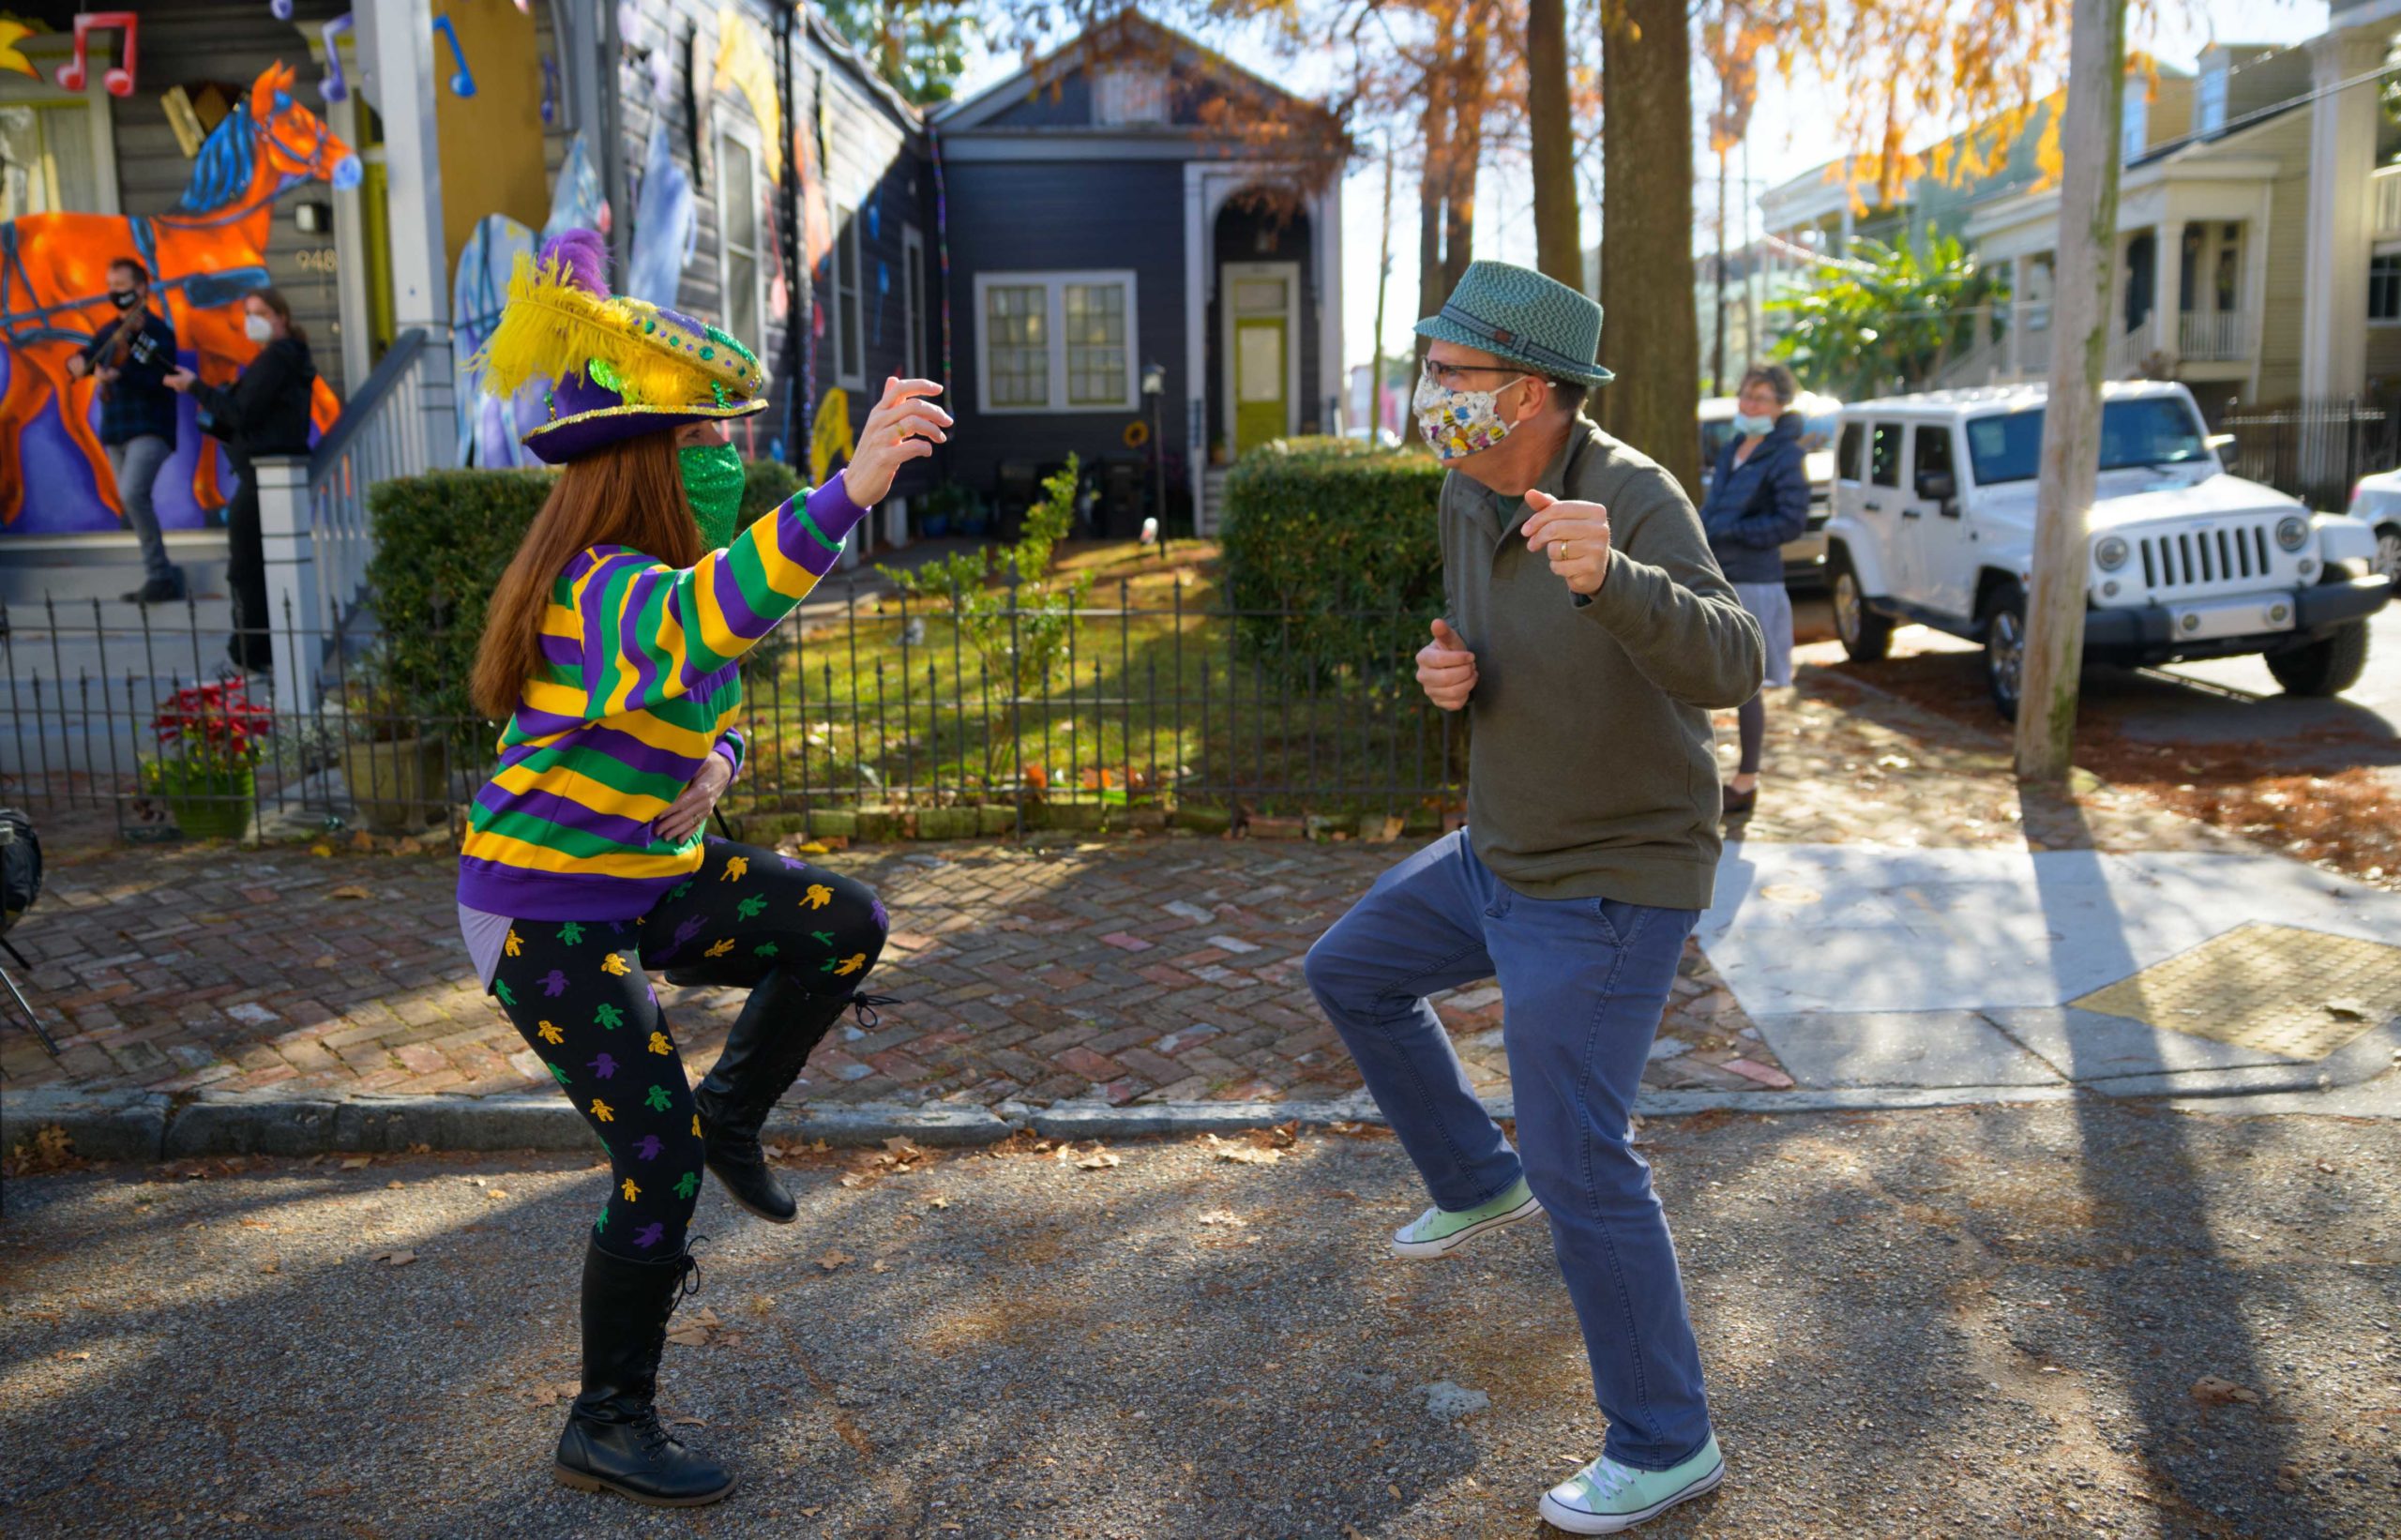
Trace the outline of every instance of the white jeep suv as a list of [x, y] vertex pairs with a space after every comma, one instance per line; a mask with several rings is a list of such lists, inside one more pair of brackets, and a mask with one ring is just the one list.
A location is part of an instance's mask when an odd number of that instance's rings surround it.
[[[2317, 513], [2274, 490], [2225, 474], [2188, 391], [2174, 382], [2121, 382], [2105, 385], [2100, 465], [2087, 548], [2085, 661], [2127, 666], [2257, 653], [2288, 693], [2330, 696], [2354, 685], [2365, 670], [2369, 616], [2387, 601], [2392, 581], [2375, 571], [2376, 533], [2362, 520]], [[1941, 392], [1852, 403], [1843, 408], [1827, 560], [1837, 633], [1854, 661], [1883, 659], [1895, 624], [1920, 623], [1984, 644], [1989, 687], [2001, 713], [2013, 718], [2017, 705], [2046, 386], [2023, 385]]]

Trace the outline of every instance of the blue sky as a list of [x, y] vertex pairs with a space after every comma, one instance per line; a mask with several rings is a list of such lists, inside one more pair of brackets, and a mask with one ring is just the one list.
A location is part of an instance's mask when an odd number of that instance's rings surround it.
[[[2209, 41], [2289, 43], [2324, 31], [2328, 10], [2325, 0], [2160, 0], [2165, 14], [2151, 39], [2136, 38], [2167, 63], [2188, 67]], [[1752, 189], [1774, 185], [1821, 163], [1841, 148], [1829, 144], [1833, 108], [1823, 82], [1799, 78], [1788, 88], [1769, 75], [1755, 113], [1749, 152]], [[1346, 183], [1344, 201], [1344, 349], [1352, 363], [1365, 363], [1371, 349], [1381, 220], [1382, 162], [1363, 161], [1353, 168]], [[1487, 166], [1479, 182], [1475, 254], [1532, 264], [1533, 246], [1530, 186], [1522, 166]], [[1406, 167], [1396, 186], [1394, 255], [1386, 328], [1387, 350], [1405, 346], [1413, 316], [1417, 278], [1414, 204]], [[982, 55], [973, 60], [959, 89], [964, 96], [1006, 75], [1017, 66], [1015, 55]], [[1213, 39], [1238, 61], [1272, 76], [1291, 77], [1291, 68], [1238, 40]], [[1597, 211], [1587, 208], [1581, 224], [1588, 245], [1597, 232]]]

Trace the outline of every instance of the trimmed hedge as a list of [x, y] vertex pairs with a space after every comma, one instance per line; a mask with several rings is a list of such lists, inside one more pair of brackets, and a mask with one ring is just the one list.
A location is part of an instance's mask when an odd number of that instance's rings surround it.
[[1281, 611], [1284, 615], [1244, 617], [1237, 629], [1268, 664], [1298, 681], [1352, 668], [1376, 677], [1407, 668], [1444, 605], [1437, 519], [1443, 468], [1427, 453], [1382, 451], [1357, 441], [1316, 438], [1275, 442], [1242, 456], [1227, 476], [1228, 512], [1220, 536], [1227, 594], [1235, 611]]
[[[463, 739], [479, 742], [490, 735], [479, 726], [468, 700], [468, 682], [492, 590], [550, 492], [554, 474], [545, 470], [469, 470], [437, 472], [377, 483], [369, 492], [375, 550], [366, 573], [370, 594], [385, 632], [381, 682], [415, 716], [457, 720]], [[776, 460], [747, 461], [741, 519], [745, 526], [797, 492], [802, 485], [792, 468]]]

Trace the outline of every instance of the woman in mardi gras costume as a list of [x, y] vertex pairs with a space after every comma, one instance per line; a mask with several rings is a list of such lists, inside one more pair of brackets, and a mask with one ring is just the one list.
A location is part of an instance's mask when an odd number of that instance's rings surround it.
[[[528, 381], [545, 381], [549, 416], [523, 442], [562, 473], [493, 595], [472, 684], [477, 708], [506, 721], [498, 769], [476, 799], [460, 867], [461, 924], [485, 983], [609, 1151], [612, 1186], [585, 1247], [581, 1290], [583, 1383], [557, 1448], [561, 1482], [662, 1506], [707, 1503], [732, 1490], [733, 1474], [667, 1435], [653, 1406], [668, 1320], [695, 1269], [686, 1240], [704, 1165], [746, 1210], [789, 1223], [797, 1206], [766, 1166], [758, 1137], [767, 1114], [847, 1004], [878, 959], [888, 929], [883, 906], [862, 884], [776, 853], [702, 838], [708, 812], [742, 763], [737, 665], [832, 567], [849, 530], [884, 495], [902, 462], [930, 454], [950, 422], [927, 381], [890, 381], [844, 472], [738, 531], [742, 469], [726, 424], [767, 406], [755, 355], [728, 335], [689, 317], [607, 293], [605, 248], [590, 232], [573, 231], [520, 265], [483, 363], [492, 391], [505, 400]], [[715, 1068], [694, 1093], [646, 974], [667, 968], [676, 980], [752, 988]]]

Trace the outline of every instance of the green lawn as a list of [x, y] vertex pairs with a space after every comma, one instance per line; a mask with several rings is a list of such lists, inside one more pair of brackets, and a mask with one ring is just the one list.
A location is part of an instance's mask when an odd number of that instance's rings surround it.
[[1406, 814], [1454, 804], [1465, 753], [1459, 727], [1426, 703], [1403, 658], [1362, 659], [1308, 680], [1275, 667], [1281, 617], [1255, 616], [1244, 634], [1221, 609], [1214, 547], [1180, 541], [1169, 561], [1125, 543], [1063, 550], [1058, 570], [1093, 576], [1091, 597], [1067, 627], [1059, 662], [1046, 679], [1025, 672], [1013, 684], [1005, 644], [986, 659], [939, 600], [888, 600], [830, 624], [787, 628], [746, 668], [749, 756], [739, 800], [753, 809], [797, 810], [804, 806], [923, 806], [1007, 799], [1022, 789], [1041, 792], [1047, 800], [1240, 805], [1259, 813]]

